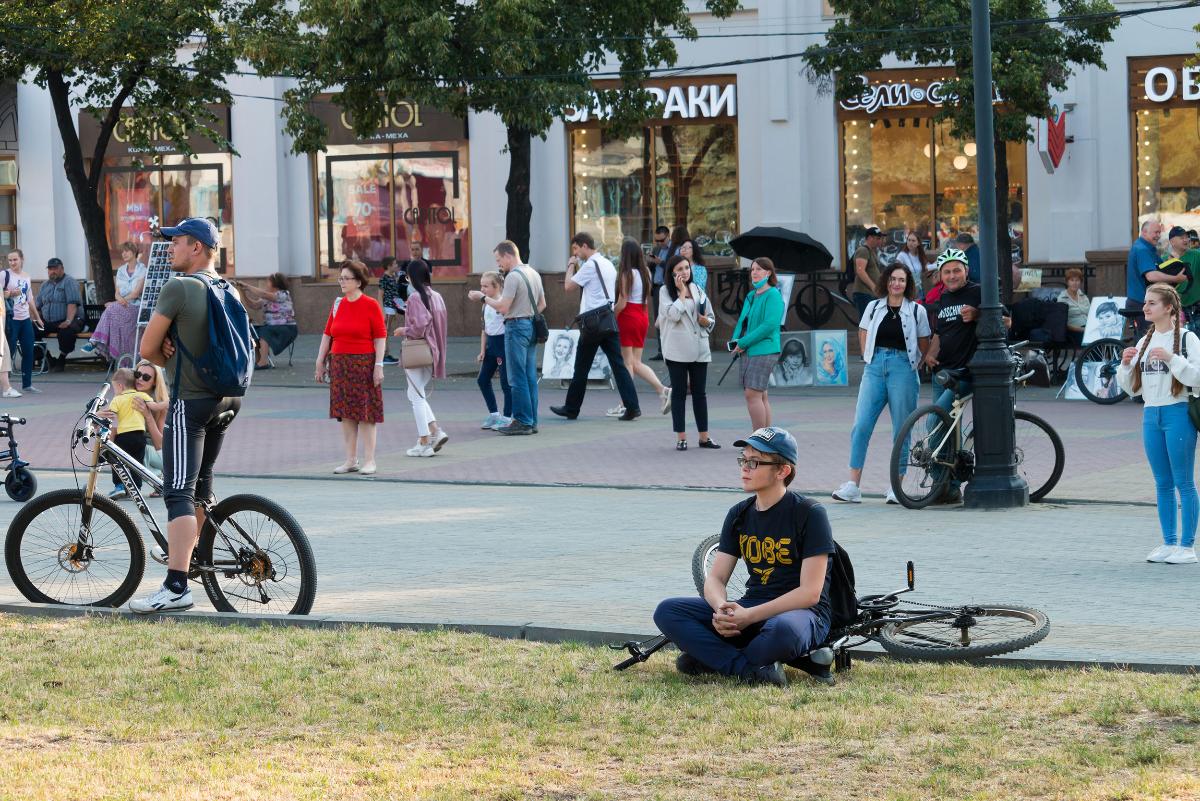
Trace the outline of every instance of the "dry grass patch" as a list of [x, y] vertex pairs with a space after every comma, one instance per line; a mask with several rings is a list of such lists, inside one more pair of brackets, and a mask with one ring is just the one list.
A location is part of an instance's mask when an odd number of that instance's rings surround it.
[[1200, 717], [1200, 678], [1089, 671], [1051, 671], [861, 662], [831, 690], [797, 676], [788, 691], [679, 677], [668, 654], [620, 675], [610, 671], [613, 653], [583, 646], [552, 646], [448, 633], [398, 633], [375, 629], [320, 631], [228, 628], [176, 622], [133, 624], [101, 619], [46, 621], [0, 617], [0, 799], [518, 799], [956, 799], [1200, 799], [1196, 752]]

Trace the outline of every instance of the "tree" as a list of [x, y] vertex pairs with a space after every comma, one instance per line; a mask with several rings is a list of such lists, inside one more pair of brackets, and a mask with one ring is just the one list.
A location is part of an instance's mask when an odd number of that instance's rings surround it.
[[[1103, 66], [1102, 45], [1110, 41], [1118, 20], [1108, 15], [1114, 9], [1108, 0], [1061, 0], [1056, 8], [1063, 22], [1037, 22], [1049, 16], [1045, 0], [991, 0], [993, 83], [1003, 102], [993, 106], [996, 167], [998, 265], [1005, 299], [1012, 295], [1012, 270], [1002, 269], [1010, 263], [1007, 142], [1027, 142], [1033, 137], [1030, 119], [1048, 115], [1052, 90], [1063, 90], [1075, 65]], [[840, 101], [862, 92], [856, 76], [880, 68], [885, 57], [892, 56], [906, 64], [949, 66], [954, 71], [943, 89], [956, 99], [944, 104], [937, 119], [950, 121], [952, 136], [966, 139], [974, 136], [973, 66], [969, 0], [830, 0], [835, 12], [841, 16], [828, 31], [826, 44], [812, 46], [806, 51], [805, 62], [809, 76], [827, 90], [832, 88]]]
[[[230, 102], [224, 76], [235, 71], [239, 31], [277, 21], [271, 0], [97, 0], [85, 3], [50, 0], [7, 0], [0, 26], [4, 39], [0, 52], [0, 79], [29, 80], [49, 91], [64, 152], [64, 166], [84, 231], [99, 301], [113, 299], [113, 275], [108, 238], [99, 197], [107, 149], [116, 125], [123, 118], [133, 145], [145, 147], [155, 135], [174, 142], [188, 155], [187, 136], [199, 133], [222, 146], [230, 145], [212, 126], [216, 119], [208, 105]], [[76, 130], [73, 107], [82, 106], [99, 120], [99, 136], [93, 151], [84, 153]]]
[[[649, 68], [674, 64], [677, 56], [672, 34], [695, 37], [685, 0], [489, 0], [466, 4], [453, 0], [377, 0], [368, 15], [347, 13], [346, 0], [301, 0], [289, 49], [264, 39], [252, 54], [256, 65], [266, 72], [297, 74], [299, 85], [286, 93], [285, 128], [294, 138], [295, 152], [310, 152], [323, 148], [326, 130], [308, 107], [317, 94], [339, 86], [333, 101], [349, 114], [359, 135], [367, 135], [380, 124], [389, 105], [410, 98], [465, 115], [468, 110], [497, 113], [506, 127], [510, 167], [507, 183], [506, 233], [528, 257], [532, 206], [530, 198], [530, 153], [532, 136], [544, 136], [551, 124], [572, 109], [593, 105], [598, 94], [602, 105], [610, 106], [609, 129], [620, 134], [640, 124], [651, 110], [652, 96], [641, 89]], [[621, 88], [596, 92], [591, 74], [607, 68], [610, 58], [620, 72]], [[724, 17], [737, 8], [737, 0], [706, 0], [710, 11]]]

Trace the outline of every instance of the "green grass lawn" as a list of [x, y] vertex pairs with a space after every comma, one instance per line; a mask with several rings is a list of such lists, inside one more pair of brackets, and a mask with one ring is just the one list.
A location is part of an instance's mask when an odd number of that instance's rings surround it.
[[620, 675], [610, 670], [614, 652], [583, 646], [554, 646], [451, 633], [419, 634], [364, 628], [331, 631], [87, 620], [42, 620], [0, 615], [0, 799], [438, 799], [970, 799], [1199, 799], [1200, 677], [1090, 671], [1050, 671], [870, 662], [857, 664], [830, 689], [796, 673], [788, 690], [680, 677], [668, 651]]

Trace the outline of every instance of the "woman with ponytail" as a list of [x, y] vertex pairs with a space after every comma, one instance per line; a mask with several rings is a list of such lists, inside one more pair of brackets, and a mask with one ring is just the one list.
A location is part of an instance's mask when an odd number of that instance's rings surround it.
[[[1200, 507], [1194, 477], [1197, 431], [1188, 416], [1189, 388], [1200, 387], [1200, 338], [1181, 326], [1181, 300], [1173, 286], [1157, 282], [1146, 289], [1143, 313], [1152, 328], [1135, 346], [1125, 349], [1117, 376], [1118, 384], [1130, 395], [1141, 395], [1144, 401], [1143, 434], [1144, 447], [1156, 483], [1157, 505], [1163, 543], [1146, 557], [1149, 562], [1176, 564], [1197, 563], [1194, 542]], [[1177, 529], [1176, 506], [1181, 507], [1182, 531]]]

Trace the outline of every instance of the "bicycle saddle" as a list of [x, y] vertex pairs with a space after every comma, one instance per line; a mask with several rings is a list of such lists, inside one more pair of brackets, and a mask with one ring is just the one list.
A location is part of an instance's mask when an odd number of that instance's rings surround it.
[[959, 392], [962, 381], [970, 377], [970, 372], [968, 368], [959, 368], [955, 369], [945, 369], [937, 371], [933, 377], [934, 382], [943, 387], [949, 389]]

